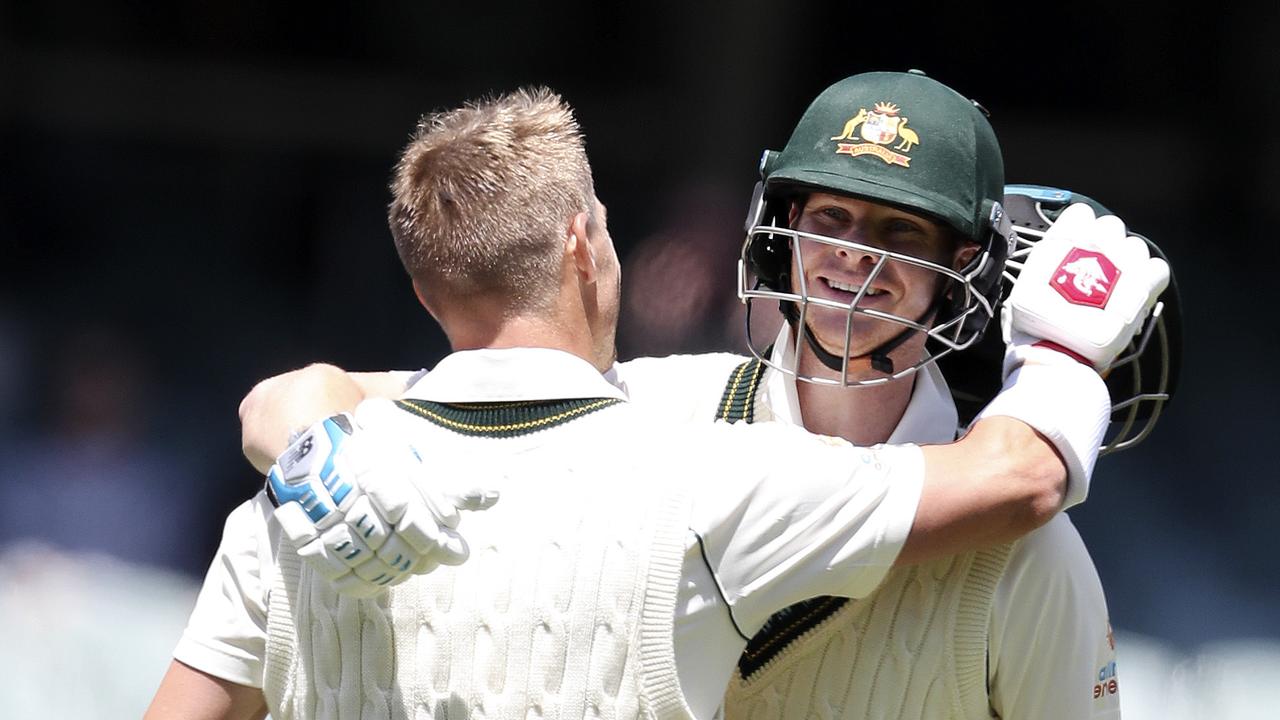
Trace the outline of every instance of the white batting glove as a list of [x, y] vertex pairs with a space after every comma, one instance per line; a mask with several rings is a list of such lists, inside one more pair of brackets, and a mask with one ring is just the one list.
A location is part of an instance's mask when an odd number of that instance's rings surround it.
[[1067, 208], [1030, 252], [1001, 313], [1005, 341], [1015, 346], [1039, 344], [1064, 349], [1100, 372], [1105, 372], [1141, 326], [1169, 281], [1170, 270], [1164, 259], [1151, 257], [1145, 241], [1128, 235], [1123, 220], [1113, 215], [1095, 217], [1092, 208], [1080, 202]]
[[978, 416], [1012, 416], [1035, 428], [1055, 446], [1068, 472], [1064, 509], [1084, 501], [1110, 415], [1110, 396], [1100, 376], [1130, 342], [1169, 280], [1169, 268], [1162, 258], [1151, 258], [1145, 241], [1128, 235], [1123, 221], [1112, 215], [1097, 218], [1089, 205], [1077, 204], [1068, 207], [1031, 251], [1002, 310], [1002, 328], [1007, 345], [1003, 390]]
[[427, 474], [418, 451], [403, 441], [377, 432], [361, 431], [350, 415], [343, 413], [314, 424], [291, 444], [267, 473], [267, 493], [276, 508], [274, 515], [286, 536], [317, 573], [331, 581], [338, 592], [355, 597], [372, 597], [416, 574], [425, 573], [442, 564], [461, 564], [468, 556], [468, 547], [457, 531], [461, 510], [484, 510], [497, 501], [497, 493], [472, 487], [460, 493], [442, 492]]

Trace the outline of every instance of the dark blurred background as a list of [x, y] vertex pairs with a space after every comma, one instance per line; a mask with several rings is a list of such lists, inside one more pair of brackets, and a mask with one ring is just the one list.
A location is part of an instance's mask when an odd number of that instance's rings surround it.
[[623, 356], [741, 347], [733, 279], [737, 246], [761, 149], [780, 148], [808, 101], [829, 83], [859, 71], [919, 68], [987, 106], [1005, 150], [1008, 180], [1070, 187], [1099, 199], [1166, 249], [1180, 284], [1186, 324], [1181, 391], [1145, 445], [1100, 462], [1089, 503], [1072, 511], [1107, 587], [1113, 625], [1183, 652], [1236, 639], [1280, 640], [1280, 566], [1274, 538], [1280, 495], [1272, 449], [1278, 431], [1273, 302], [1279, 258], [1271, 212], [1280, 191], [1280, 49], [1280, 5], [1256, 3], [1184, 12], [1115, 3], [991, 7], [751, 1], [721, 7], [687, 2], [456, 3], [392, 0], [336, 8], [260, 3], [124, 3], [113, 7], [49, 0], [0, 6], [0, 544], [36, 537], [55, 550], [98, 551], [193, 578], [202, 576], [227, 512], [262, 481], [240, 458], [236, 404], [257, 379], [320, 359], [358, 370], [427, 367], [444, 354], [443, 338], [414, 300], [385, 226], [386, 182], [395, 157], [421, 113], [524, 84], [549, 84], [576, 106], [629, 284], [620, 344]]

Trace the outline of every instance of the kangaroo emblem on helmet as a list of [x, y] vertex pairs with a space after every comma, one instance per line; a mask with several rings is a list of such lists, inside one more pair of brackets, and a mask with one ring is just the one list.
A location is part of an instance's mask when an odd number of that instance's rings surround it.
[[908, 118], [900, 115], [900, 107], [890, 102], [878, 102], [870, 112], [863, 108], [845, 124], [840, 135], [830, 138], [834, 141], [853, 140], [855, 131], [865, 143], [839, 143], [836, 152], [840, 154], [858, 155], [873, 154], [888, 163], [909, 167], [909, 159], [906, 155], [890, 151], [882, 146], [902, 138], [893, 149], [907, 152], [920, 143], [920, 139], [915, 130], [907, 127]]

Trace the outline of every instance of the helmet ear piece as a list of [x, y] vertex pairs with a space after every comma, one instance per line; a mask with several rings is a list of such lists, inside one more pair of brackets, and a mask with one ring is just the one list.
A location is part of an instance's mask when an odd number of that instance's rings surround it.
[[763, 182], [756, 182], [749, 213], [746, 220], [747, 246], [744, 256], [749, 270], [754, 273], [763, 286], [777, 290], [788, 290], [791, 259], [790, 238], [760, 230], [762, 226], [777, 226], [780, 220], [785, 218], [787, 203], [781, 199], [765, 199]]
[[785, 291], [789, 282], [789, 274], [791, 258], [791, 249], [787, 238], [770, 234], [761, 234], [752, 238], [748, 253], [749, 266], [763, 285], [776, 290]]
[[[974, 257], [960, 272], [965, 275], [973, 274], [969, 286], [986, 299], [988, 306], [993, 309], [990, 314], [983, 312], [970, 312], [963, 321], [962, 332], [980, 340], [988, 326], [1001, 299], [1003, 274], [1008, 256], [1016, 237], [1010, 220], [1000, 203], [985, 199], [986, 219], [984, 236]], [[955, 291], [960, 288], [953, 288], [944, 305], [946, 317], [955, 317], [963, 313], [971, 304], [963, 294]]]
[[764, 212], [764, 183], [761, 181], [757, 181], [754, 186], [746, 217], [744, 223], [744, 231], [747, 235], [751, 234], [754, 227], [759, 224], [763, 218]]

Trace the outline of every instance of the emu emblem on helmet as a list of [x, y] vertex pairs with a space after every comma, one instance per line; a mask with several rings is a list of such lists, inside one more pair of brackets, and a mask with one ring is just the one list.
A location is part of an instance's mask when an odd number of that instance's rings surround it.
[[[910, 158], [905, 153], [921, 142], [918, 134], [907, 126], [908, 117], [900, 115], [900, 108], [892, 102], [877, 102], [871, 112], [861, 107], [857, 114], [846, 123], [840, 135], [830, 138], [837, 143], [836, 153], [854, 156], [870, 154], [880, 158], [886, 163], [909, 167]], [[854, 139], [855, 130], [864, 142], [838, 142]], [[886, 146], [899, 140], [892, 150]], [[902, 150], [902, 154], [893, 150]]]
[[1119, 276], [1120, 272], [1106, 256], [1100, 253], [1079, 248], [1073, 248], [1066, 256], [1053, 276], [1051, 284], [1067, 301], [1076, 304], [1104, 308]]

